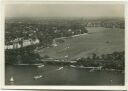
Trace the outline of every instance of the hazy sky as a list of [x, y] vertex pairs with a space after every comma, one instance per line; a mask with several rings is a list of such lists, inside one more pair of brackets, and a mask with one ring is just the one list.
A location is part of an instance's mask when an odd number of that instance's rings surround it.
[[6, 5], [5, 10], [5, 16], [8, 17], [123, 17], [124, 15], [124, 8], [123, 4], [8, 4], [10, 5]]

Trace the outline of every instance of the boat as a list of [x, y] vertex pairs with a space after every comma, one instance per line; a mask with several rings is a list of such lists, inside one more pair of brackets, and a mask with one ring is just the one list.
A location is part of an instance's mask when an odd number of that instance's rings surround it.
[[14, 78], [12, 76], [9, 81], [12, 82], [14, 82]]
[[94, 72], [94, 69], [91, 69], [90, 72]]
[[38, 65], [40, 66], [36, 66], [39, 68], [46, 66], [44, 65]]
[[60, 70], [64, 68], [62, 67], [59, 68], [59, 69], [56, 70]]
[[36, 76], [32, 77], [36, 80], [42, 77], [42, 75], [38, 75]]
[[70, 66], [70, 67], [74, 67], [73, 68], [77, 66], [71, 65]]

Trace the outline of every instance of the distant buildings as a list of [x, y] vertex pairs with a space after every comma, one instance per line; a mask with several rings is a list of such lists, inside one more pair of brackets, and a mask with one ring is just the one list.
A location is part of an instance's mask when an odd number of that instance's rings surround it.
[[[37, 44], [39, 43], [39, 40], [38, 39], [32, 40], [33, 39], [24, 40], [20, 40], [22, 39], [18, 38], [16, 39], [12, 41], [11, 40], [12, 44], [9, 45], [5, 45], [5, 49], [15, 49], [27, 46]], [[22, 45], [20, 42], [22, 41]]]
[[119, 28], [124, 29], [124, 25], [126, 25], [122, 22], [110, 21], [98, 22], [100, 21], [90, 21], [86, 23], [85, 26], [88, 27], [99, 27], [112, 28]]

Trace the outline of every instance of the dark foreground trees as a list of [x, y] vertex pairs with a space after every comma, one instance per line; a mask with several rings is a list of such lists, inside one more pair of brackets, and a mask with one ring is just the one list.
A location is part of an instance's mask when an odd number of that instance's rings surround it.
[[110, 54], [103, 54], [100, 56], [99, 56], [94, 53], [93, 53], [91, 57], [83, 58], [79, 58], [81, 59], [77, 60], [77, 64], [75, 65], [82, 65], [86, 67], [96, 67], [101, 66], [105, 69], [108, 68], [106, 69], [111, 69], [124, 70], [125, 66], [125, 56], [124, 51], [120, 52], [114, 52]]

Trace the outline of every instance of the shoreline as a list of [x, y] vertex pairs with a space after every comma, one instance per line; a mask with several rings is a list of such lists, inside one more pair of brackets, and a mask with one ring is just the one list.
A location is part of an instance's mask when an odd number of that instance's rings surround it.
[[71, 37], [78, 37], [83, 35], [87, 35], [89, 33], [82, 33], [84, 34], [79, 34], [71, 36], [66, 37], [62, 37], [53, 39], [54, 40], [59, 39], [63, 39]]
[[[62, 65], [64, 66], [60, 65], [56, 65], [61, 67], [66, 66], [73, 68], [85, 69], [89, 69], [93, 71], [104, 71], [102, 70], [109, 71], [116, 71], [124, 73], [125, 70], [113, 69], [105, 68], [97, 69], [93, 69], [93, 67], [88, 67], [82, 66], [81, 68], [81, 66], [67, 65]], [[5, 64], [5, 65], [18, 66], [38, 66], [36, 67], [44, 65], [45, 67], [45, 65], [41, 63], [39, 64]], [[50, 65], [52, 64], [48, 64], [46, 65]], [[53, 65], [54, 65], [54, 64], [53, 63]], [[94, 68], [95, 68], [95, 67], [94, 66]], [[98, 67], [97, 66], [97, 68], [98, 68]]]

